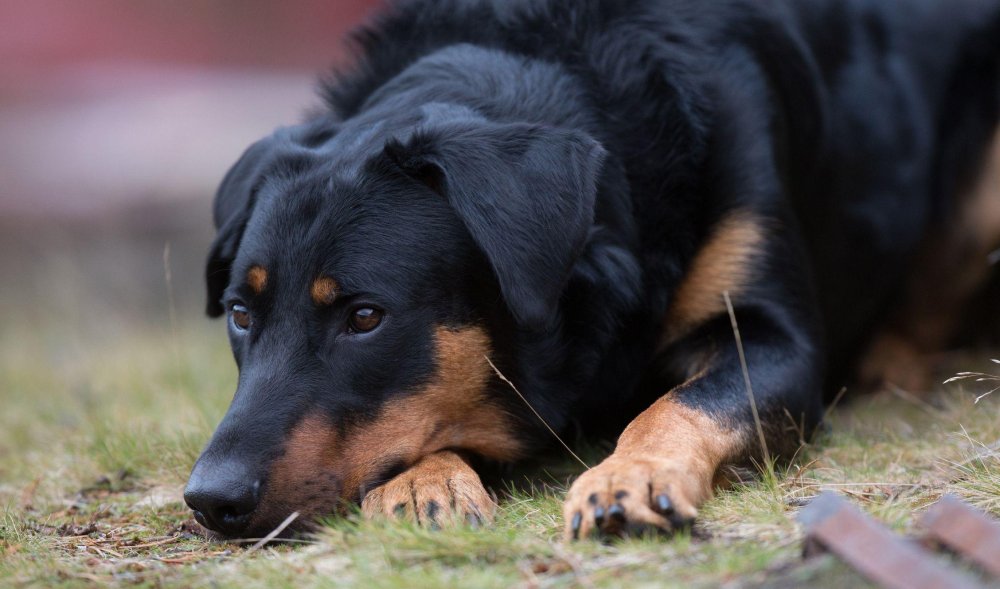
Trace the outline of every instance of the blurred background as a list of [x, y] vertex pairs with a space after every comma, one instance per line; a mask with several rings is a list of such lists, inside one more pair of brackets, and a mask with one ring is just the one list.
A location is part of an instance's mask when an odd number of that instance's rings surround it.
[[168, 310], [163, 254], [168, 245], [177, 319], [199, 316], [201, 304], [200, 265], [211, 235], [209, 210], [212, 196], [225, 171], [251, 142], [280, 125], [298, 122], [312, 105], [317, 78], [348, 59], [344, 37], [379, 3], [374, 0], [290, 1], [268, 0], [11, 0], [0, 3], [0, 300], [4, 306], [1, 330], [18, 321], [38, 322], [54, 316], [101, 331], [127, 320], [147, 320]]
[[[374, 0], [7, 0], [0, 2], [0, 408], [0, 457], [18, 455], [20, 459], [0, 462], [0, 487], [17, 474], [34, 476], [57, 437], [99, 443], [112, 439], [145, 444], [157, 427], [189, 429], [193, 440], [185, 455], [197, 454], [236, 386], [223, 323], [204, 317], [203, 262], [213, 235], [210, 211], [212, 196], [227, 169], [250, 143], [279, 126], [296, 123], [319, 104], [314, 91], [320, 76], [351, 59], [345, 36], [379, 5]], [[108, 448], [108, 469], [121, 467], [129, 451]], [[139, 431], [110, 438], [94, 429], [118, 430], [131, 424]], [[184, 412], [200, 402], [205, 402], [201, 416]], [[137, 419], [143, 409], [152, 419]]]

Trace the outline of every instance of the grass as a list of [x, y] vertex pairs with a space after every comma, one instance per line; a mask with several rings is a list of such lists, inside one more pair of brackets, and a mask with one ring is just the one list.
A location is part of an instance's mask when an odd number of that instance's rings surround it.
[[[503, 499], [496, 525], [480, 530], [429, 531], [402, 524], [363, 521], [356, 516], [328, 522], [318, 534], [301, 542], [255, 550], [201, 538], [179, 496], [189, 469], [226, 407], [235, 385], [235, 371], [220, 324], [118, 326], [95, 335], [79, 327], [41, 330], [13, 317], [0, 336], [0, 573], [0, 584], [18, 587], [82, 586], [301, 587], [467, 587], [780, 586], [856, 587], [864, 583], [832, 558], [801, 560], [801, 531], [793, 519], [799, 507], [823, 489], [835, 489], [898, 531], [915, 535], [917, 515], [944, 493], [953, 493], [998, 516], [1000, 511], [1000, 395], [976, 398], [988, 389], [973, 380], [943, 385], [937, 395], [920, 399], [893, 392], [854, 399], [831, 412], [830, 427], [786, 465], [722, 492], [705, 507], [695, 531], [670, 540], [636, 539], [613, 543], [561, 544], [560, 502], [568, 476], [582, 469], [568, 455], [564, 463], [554, 464], [532, 491], [512, 491]], [[983, 361], [960, 361], [957, 370], [976, 370]]]

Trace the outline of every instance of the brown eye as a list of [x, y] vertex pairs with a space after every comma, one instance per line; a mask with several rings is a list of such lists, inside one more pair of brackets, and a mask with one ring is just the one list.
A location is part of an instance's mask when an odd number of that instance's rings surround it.
[[362, 333], [371, 331], [379, 325], [383, 316], [383, 312], [377, 309], [366, 307], [362, 307], [354, 310], [349, 320], [349, 326], [352, 332]]
[[231, 307], [231, 313], [232, 321], [235, 327], [240, 330], [248, 330], [251, 321], [249, 312], [245, 306], [236, 304]]

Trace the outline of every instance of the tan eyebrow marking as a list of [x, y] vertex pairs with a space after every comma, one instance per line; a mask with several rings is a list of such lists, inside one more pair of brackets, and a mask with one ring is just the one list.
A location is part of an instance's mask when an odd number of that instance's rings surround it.
[[247, 282], [255, 294], [260, 294], [267, 286], [268, 273], [264, 268], [258, 265], [255, 265], [250, 268], [247, 274]]
[[314, 303], [318, 305], [330, 305], [335, 301], [339, 288], [338, 284], [333, 278], [327, 277], [320, 277], [313, 282], [310, 291], [311, 297]]

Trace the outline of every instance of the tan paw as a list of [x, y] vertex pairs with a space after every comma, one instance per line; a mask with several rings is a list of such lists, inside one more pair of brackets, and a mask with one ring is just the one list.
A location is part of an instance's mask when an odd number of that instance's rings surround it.
[[599, 465], [584, 473], [571, 486], [564, 504], [565, 539], [572, 540], [588, 537], [593, 534], [600, 536], [623, 536], [654, 532], [670, 532], [690, 526], [697, 514], [697, 507], [712, 494], [710, 484], [704, 482], [705, 477], [683, 471], [675, 461], [649, 457], [612, 455]]
[[928, 391], [931, 385], [934, 360], [927, 354], [922, 353], [912, 341], [890, 332], [882, 332], [870, 346], [857, 369], [858, 379], [862, 387], [874, 390], [892, 386], [911, 393], [922, 393]]
[[431, 528], [449, 527], [465, 524], [478, 526], [492, 521], [497, 505], [484, 487], [478, 475], [462, 458], [451, 452], [440, 452], [427, 456], [410, 468], [367, 494], [362, 502], [362, 512], [369, 518], [382, 517], [412, 521]]

